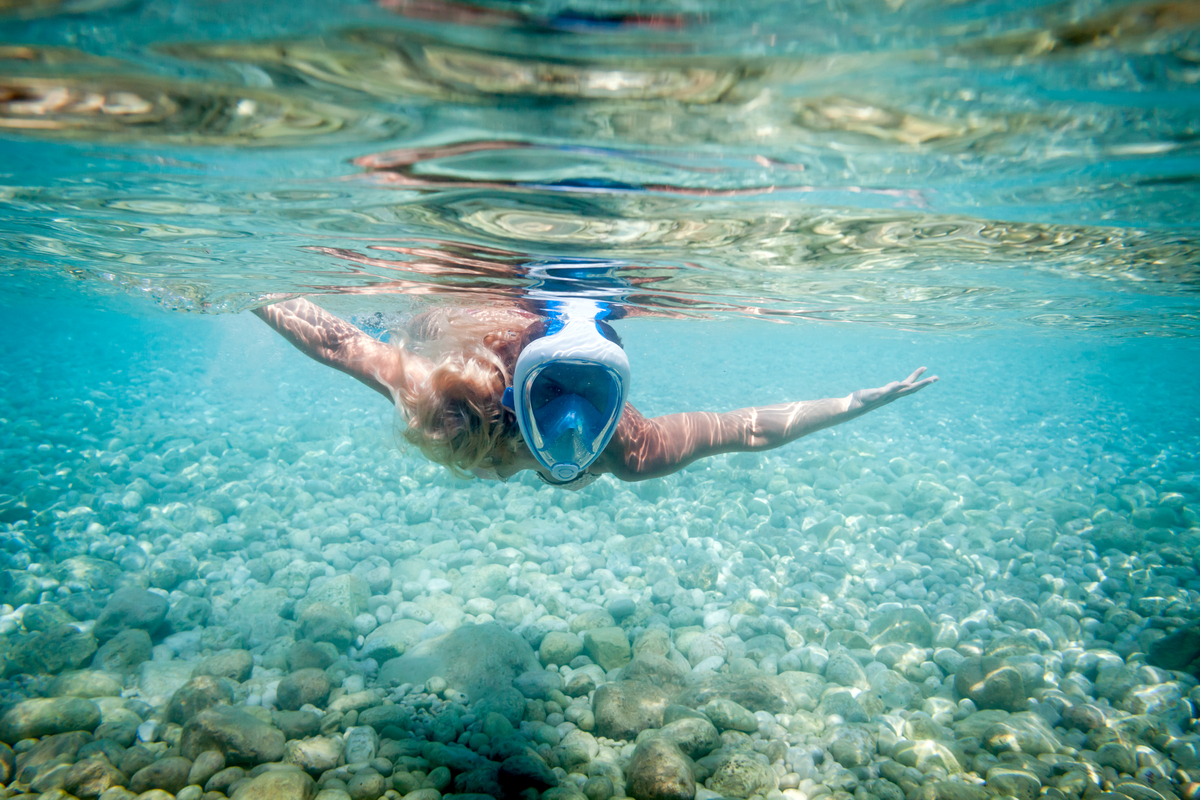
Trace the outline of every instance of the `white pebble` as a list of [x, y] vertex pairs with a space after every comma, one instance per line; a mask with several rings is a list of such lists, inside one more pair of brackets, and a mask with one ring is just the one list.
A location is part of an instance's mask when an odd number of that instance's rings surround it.
[[154, 742], [157, 736], [159, 724], [156, 720], [149, 720], [140, 724], [137, 728], [137, 740], [143, 743], [150, 743]]

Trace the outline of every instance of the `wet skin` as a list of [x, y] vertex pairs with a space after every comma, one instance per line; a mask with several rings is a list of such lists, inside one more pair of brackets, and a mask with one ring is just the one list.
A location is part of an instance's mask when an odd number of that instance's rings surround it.
[[[701, 458], [722, 453], [770, 450], [814, 432], [843, 423], [916, 392], [937, 381], [937, 376], [923, 378], [923, 366], [901, 381], [894, 381], [880, 387], [860, 390], [842, 397], [747, 408], [726, 412], [689, 412], [646, 418], [627, 403], [614, 437], [599, 458], [587, 470], [594, 474], [611, 474], [626, 482], [666, 476]], [[403, 397], [419, 394], [433, 364], [423, 357], [381, 342], [305, 299], [295, 299], [258, 309], [254, 312], [306, 355], [356, 378], [399, 407]], [[521, 441], [514, 456], [492, 458], [503, 480], [525, 469], [534, 469], [547, 478], [551, 477]], [[480, 308], [476, 313], [494, 321], [497, 328], [521, 329], [539, 319], [536, 315], [517, 307]]]

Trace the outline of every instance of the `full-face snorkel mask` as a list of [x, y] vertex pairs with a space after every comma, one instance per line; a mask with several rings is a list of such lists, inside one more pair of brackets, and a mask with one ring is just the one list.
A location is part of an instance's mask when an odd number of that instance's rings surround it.
[[615, 433], [626, 399], [630, 382], [629, 361], [612, 328], [602, 320], [609, 313], [606, 303], [588, 299], [573, 299], [553, 303], [547, 310], [552, 314], [543, 336], [527, 344], [519, 355], [514, 371], [512, 386], [506, 389], [502, 404], [514, 412], [520, 431], [534, 457], [560, 483], [575, 481], [599, 456]]

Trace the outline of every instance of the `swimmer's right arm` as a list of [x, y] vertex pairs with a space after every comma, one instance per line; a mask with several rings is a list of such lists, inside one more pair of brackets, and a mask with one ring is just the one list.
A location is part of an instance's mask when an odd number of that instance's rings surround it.
[[424, 374], [422, 359], [375, 339], [348, 322], [327, 312], [308, 300], [298, 298], [256, 309], [254, 313], [310, 358], [350, 375], [395, 403], [411, 393], [411, 384]]

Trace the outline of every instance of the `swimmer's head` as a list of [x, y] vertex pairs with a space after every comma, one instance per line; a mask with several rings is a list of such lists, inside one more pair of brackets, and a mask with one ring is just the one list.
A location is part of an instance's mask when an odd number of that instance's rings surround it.
[[476, 467], [497, 467], [513, 458], [523, 440], [537, 461], [561, 484], [574, 480], [597, 458], [614, 435], [629, 390], [629, 363], [616, 333], [606, 322], [574, 309], [574, 314], [561, 314], [519, 330], [492, 330], [483, 319], [451, 312], [440, 323], [436, 352], [425, 353], [434, 361], [426, 380], [409, 395], [401, 398], [400, 409], [408, 424], [403, 437], [431, 460], [466, 478]]

